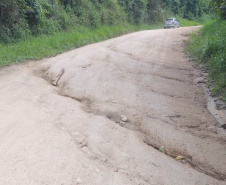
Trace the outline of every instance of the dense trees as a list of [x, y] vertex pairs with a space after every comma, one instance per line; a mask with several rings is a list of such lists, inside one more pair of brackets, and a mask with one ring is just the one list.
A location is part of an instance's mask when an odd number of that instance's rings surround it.
[[23, 9], [24, 9], [22, 4], [21, 1], [9, 0], [1, 0], [0, 3], [0, 41], [3, 42], [9, 42], [10, 40], [10, 38], [23, 38], [29, 32], [27, 28], [28, 26], [25, 20], [24, 21], [24, 17], [23, 13], [24, 13]]
[[[76, 25], [83, 25], [91, 28], [95, 28], [103, 24], [110, 25], [122, 24], [123, 26], [127, 21], [133, 24], [148, 23], [155, 23], [163, 20], [166, 14], [165, 9], [172, 14], [177, 14], [184, 18], [190, 19], [194, 19], [200, 16], [204, 13], [206, 13], [209, 8], [207, 3], [201, 3], [207, 0], [126, 0], [0, 0], [0, 43], [9, 43], [19, 39], [23, 39], [30, 35], [50, 34], [57, 31], [66, 30]], [[225, 5], [224, 0], [208, 0], [212, 2], [213, 6], [221, 7]], [[219, 14], [224, 15], [220, 9], [219, 10]]]
[[145, 15], [146, 11], [146, 7], [147, 1], [145, 0], [118, 0], [119, 5], [122, 6], [127, 15], [128, 21], [132, 23], [142, 23], [144, 20]]
[[126, 20], [126, 15], [123, 11], [116, 0], [0, 0], [0, 42], [8, 43], [18, 39], [23, 39], [30, 35], [50, 34], [54, 32], [62, 30], [66, 30], [76, 25], [82, 25], [93, 28], [97, 27], [102, 24], [114, 25], [115, 24], [123, 24]]
[[164, 3], [166, 8], [174, 14], [179, 15], [184, 18], [189, 19], [189, 20], [196, 19], [201, 16], [205, 14], [210, 14], [216, 11], [219, 15], [221, 17], [224, 19], [226, 19], [226, 1], [224, 0], [180, 0], [163, 0]]
[[163, 20], [163, 13], [164, 15], [162, 0], [118, 0], [119, 5], [124, 8], [122, 9], [126, 12], [128, 20], [131, 23], [135, 23], [137, 24], [145, 22], [146, 23], [155, 23]]
[[163, 16], [165, 16], [165, 12], [163, 8], [164, 8], [163, 5], [162, 0], [149, 0], [147, 4], [147, 14], [146, 21], [147, 23], [151, 23], [162, 22], [162, 21], [165, 17]]
[[169, 0], [163, 0], [166, 8], [174, 14], [179, 15], [184, 18], [191, 20], [193, 20], [199, 17], [208, 12], [210, 8], [209, 9], [209, 4], [206, 3], [206, 0]]
[[221, 18], [222, 17], [224, 19], [226, 19], [226, 1], [224, 0], [211, 0], [211, 4], [215, 9]]

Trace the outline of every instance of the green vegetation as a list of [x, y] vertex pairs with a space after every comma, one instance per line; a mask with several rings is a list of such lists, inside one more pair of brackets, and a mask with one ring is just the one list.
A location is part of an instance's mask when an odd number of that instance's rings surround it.
[[123, 25], [126, 21], [126, 14], [122, 10], [122, 9], [115, 0], [0, 0], [0, 43], [11, 43], [20, 40], [24, 40], [31, 35], [36, 36], [50, 34], [63, 30], [66, 31], [78, 25], [85, 26], [91, 28], [96, 28], [102, 25], [116, 25], [120, 24]]
[[[202, 0], [201, 3], [205, 4], [206, 7], [212, 7], [212, 12], [216, 12], [218, 16], [215, 20], [210, 21], [204, 25], [201, 30], [197, 33], [191, 34], [189, 39], [187, 43], [187, 51], [191, 56], [195, 58], [195, 61], [205, 67], [208, 71], [210, 79], [209, 80], [209, 86], [213, 95], [221, 95], [222, 99], [226, 102], [226, 30], [226, 0]], [[206, 22], [211, 14], [205, 16], [201, 18]]]
[[160, 0], [75, 0], [0, 0], [0, 66], [8, 65], [13, 62], [22, 62], [28, 59], [39, 59], [44, 57], [56, 55], [58, 53], [110, 38], [141, 29], [152, 29], [156, 23], [161, 20], [161, 25], [164, 17], [164, 11]]
[[207, 24], [197, 33], [191, 34], [188, 42], [187, 43], [187, 51], [195, 58], [197, 62], [204, 65], [208, 71], [210, 76], [210, 84], [211, 90], [214, 95], [220, 94], [224, 95], [222, 97], [226, 102], [226, 30], [226, 20], [215, 20], [217, 21], [212, 21]]
[[187, 2], [183, 0], [0, 0], [0, 43], [6, 44], [24, 40], [31, 36], [37, 36], [51, 34], [61, 31], [67, 31], [78, 26], [85, 26], [92, 29], [97, 28], [103, 25], [111, 26], [114, 25], [124, 25], [128, 23], [133, 24], [154, 24], [159, 22], [163, 22], [167, 15], [172, 14], [180, 18], [192, 20], [207, 14], [209, 10], [207, 4], [201, 2], [203, 0], [194, 0]]
[[181, 27], [190, 26], [197, 26], [201, 24], [195, 21], [191, 21], [186, 19], [178, 18], [179, 23], [180, 21], [180, 25]]
[[224, 0], [208, 0], [208, 1], [212, 7], [214, 7], [216, 11], [219, 16], [220, 17], [225, 20], [226, 18], [226, 1]]
[[136, 24], [151, 23], [155, 23], [162, 19], [164, 11], [162, 10], [161, 0], [89, 0], [0, 0], [0, 43], [5, 44], [12, 43], [16, 41], [26, 40], [30, 36], [37, 36], [51, 34], [61, 31], [66, 31], [78, 26], [83, 26], [94, 29], [104, 25], [110, 26], [115, 25], [124, 25], [127, 23]]
[[187, 0], [189, 1], [183, 0], [163, 0], [167, 10], [172, 14], [180, 17], [184, 19], [188, 19], [189, 20], [194, 21], [200, 18], [200, 17], [212, 14], [213, 12], [210, 5], [209, 0]]
[[201, 17], [208, 19], [209, 14], [208, 3], [202, 3], [203, 0], [194, 0], [187, 2], [180, 0], [0, 0], [0, 66], [8, 65], [13, 62], [22, 62], [28, 59], [39, 59], [44, 57], [56, 55], [58, 53], [117, 36], [142, 29], [146, 29], [157, 28], [153, 25], [160, 24], [163, 28], [163, 21], [170, 15], [175, 15], [171, 17], [181, 17], [180, 22], [181, 26], [194, 26], [199, 24], [195, 20]]
[[31, 37], [27, 40], [8, 45], [0, 45], [0, 67], [11, 64], [13, 62], [19, 63], [24, 61], [28, 59], [38, 59], [49, 56], [53, 56], [57, 54], [71, 49], [76, 48], [89, 44], [97, 42], [111, 38], [127, 33], [134, 31], [149, 29], [156, 29], [162, 27], [162, 25], [155, 25], [149, 26], [151, 25], [144, 24], [137, 26], [129, 24], [125, 26], [102, 26], [98, 28], [94, 29], [79, 26], [66, 32], [64, 31], [54, 33], [50, 35], [45, 35], [38, 37]]
[[92, 43], [115, 37], [127, 33], [144, 29], [162, 28], [164, 19], [168, 17], [176, 17], [180, 22], [180, 26], [194, 26], [216, 19], [217, 15], [223, 20], [213, 21], [204, 26], [199, 33], [192, 34], [187, 44], [187, 49], [190, 54], [197, 59], [197, 61], [205, 65], [209, 71], [212, 82], [212, 93], [222, 93], [226, 101], [226, 43], [225, 27], [226, 11], [226, 4], [225, 0], [192, 0], [188, 1], [182, 0], [0, 0], [0, 67], [16, 62], [22, 62], [28, 59], [39, 59], [44, 57], [53, 56], [59, 53], [83, 46]]

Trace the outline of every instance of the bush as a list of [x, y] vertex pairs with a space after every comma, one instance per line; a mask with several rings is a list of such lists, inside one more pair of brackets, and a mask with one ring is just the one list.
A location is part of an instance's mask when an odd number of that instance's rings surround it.
[[32, 35], [36, 36], [46, 34], [52, 34], [59, 31], [67, 30], [71, 27], [79, 25], [86, 26], [90, 28], [97, 28], [104, 24], [108, 25], [112, 25], [123, 24], [127, 22], [125, 13], [119, 5], [117, 0], [1, 0], [0, 5], [0, 43], [9, 43], [25, 39], [32, 34]]
[[224, 0], [211, 0], [211, 4], [214, 8], [217, 13], [222, 19], [226, 20], [226, 1]]
[[146, 10], [147, 0], [118, 0], [120, 6], [123, 8], [127, 15], [128, 21], [131, 23], [139, 24], [143, 22], [145, 19], [146, 14]]
[[26, 19], [30, 27], [30, 29], [33, 35], [49, 34], [54, 33], [54, 32], [68, 29], [70, 26], [75, 25], [75, 21], [74, 23], [75, 18], [70, 12], [66, 12], [66, 11], [61, 5], [56, 2], [52, 3], [50, 1], [44, 0], [38, 0], [40, 1], [34, 0], [26, 0], [26, 4], [28, 8], [29, 6], [29, 11], [26, 12]]
[[146, 22], [151, 24], [152, 23], [163, 22], [164, 18], [164, 16], [166, 13], [163, 9], [163, 5], [161, 0], [148, 0], [147, 9], [147, 13]]
[[201, 29], [199, 33], [194, 34], [190, 35], [190, 39], [187, 43], [187, 50], [190, 54], [196, 58], [198, 62], [205, 64], [206, 67], [209, 72], [211, 80], [213, 81], [212, 87], [212, 91], [214, 94], [221, 93], [222, 93], [226, 101], [226, 31], [225, 33], [226, 27], [226, 21], [224, 20], [218, 20], [216, 21], [212, 21], [207, 24]]
[[25, 19], [23, 14], [24, 12], [24, 10], [23, 1], [7, 0], [1, 0], [0, 7], [0, 42], [5, 43], [10, 43], [14, 41], [14, 39], [25, 39], [28, 34], [29, 36], [29, 31], [28, 26]]

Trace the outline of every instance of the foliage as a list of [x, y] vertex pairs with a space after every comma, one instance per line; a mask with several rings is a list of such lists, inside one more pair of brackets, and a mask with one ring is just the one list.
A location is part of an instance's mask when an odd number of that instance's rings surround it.
[[149, 26], [151, 25], [144, 24], [137, 26], [129, 24], [125, 26], [120, 25], [104, 26], [100, 26], [99, 28], [93, 29], [82, 26], [78, 26], [71, 29], [66, 32], [64, 31], [54, 33], [50, 35], [45, 35], [37, 37], [30, 37], [29, 39], [8, 45], [0, 45], [0, 67], [3, 66], [8, 65], [12, 63], [17, 63], [22, 62], [28, 59], [40, 59], [44, 57], [53, 56], [57, 54], [68, 50], [104, 40], [118, 36], [127, 33], [140, 30], [146, 30], [154, 29], [162, 27], [162, 25], [155, 25]]
[[147, 15], [146, 22], [150, 24], [153, 23], [162, 22], [164, 20], [165, 10], [164, 12], [162, 0], [148, 0], [147, 7]]
[[12, 0], [1, 0], [0, 3], [0, 41], [3, 43], [11, 43], [14, 38], [16, 39], [25, 38], [29, 33], [28, 25], [24, 19], [24, 14], [23, 16], [24, 10], [23, 2], [22, 0], [18, 1]]
[[180, 23], [180, 27], [194, 26], [197, 26], [201, 24], [195, 21], [190, 21], [186, 19], [178, 18], [178, 20]]
[[147, 1], [148, 0], [118, 0], [119, 5], [123, 8], [127, 15], [128, 20], [130, 23], [134, 23], [139, 24], [143, 22], [145, 18], [146, 9]]
[[168, 10], [169, 11], [176, 15], [178, 15], [183, 18], [190, 20], [194, 20], [200, 17], [205, 14], [212, 14], [212, 12], [210, 8], [209, 0], [191, 0], [187, 1], [183, 0], [163, 0], [163, 1], [165, 5]]
[[[12, 43], [16, 41], [21, 41], [33, 36], [36, 36], [52, 34], [56, 32], [69, 30], [73, 27], [79, 26], [85, 26], [89, 28], [97, 28], [103, 25], [124, 25], [128, 23], [140, 25], [144, 23], [153, 24], [161, 22], [165, 19], [167, 14], [165, 8], [175, 16], [184, 18], [195, 21], [194, 19], [200, 18], [200, 22], [204, 22], [209, 18], [210, 4], [213, 0], [192, 0], [188, 1], [182, 0], [0, 0], [0, 43]], [[217, 2], [221, 0], [214, 0]]]
[[211, 0], [211, 4], [215, 9], [218, 14], [221, 18], [226, 19], [226, 1], [224, 0]]
[[74, 26], [79, 25], [83, 25], [92, 28], [96, 28], [102, 25], [114, 25], [121, 24], [123, 25], [126, 21], [126, 14], [119, 5], [117, 0], [0, 0], [0, 43], [10, 43], [16, 41], [25, 39], [29, 36], [34, 35], [52, 34], [56, 32], [69, 29]]
[[33, 35], [48, 34], [54, 33], [54, 32], [58, 31], [65, 30], [71, 25], [73, 25], [72, 17], [75, 19], [72, 14], [68, 14], [58, 3], [53, 1], [39, 0], [40, 1], [34, 0], [25, 0], [25, 5], [27, 6], [27, 10], [25, 14], [25, 18], [30, 27], [30, 29]]
[[122, 9], [118, 4], [117, 1], [111, 0], [112, 1], [102, 0], [95, 0], [89, 1], [91, 0], [83, 0], [81, 3], [80, 14], [78, 17], [78, 22], [80, 25], [84, 25], [92, 28], [96, 28], [99, 26], [104, 24], [109, 25], [113, 25], [122, 24], [126, 22], [126, 16]]
[[215, 19], [216, 18], [216, 14], [215, 13], [207, 14], [203, 13], [205, 14], [202, 14], [202, 16], [197, 18], [198, 19], [194, 20], [202, 24], [208, 23], [210, 21]]
[[226, 20], [218, 20], [209, 23], [204, 26], [199, 33], [194, 34], [190, 35], [190, 38], [187, 44], [187, 51], [198, 60], [196, 61], [202, 63], [207, 67], [210, 75], [210, 77], [213, 82], [212, 92], [216, 94], [217, 93], [223, 93], [224, 98], [226, 98], [226, 31], [225, 33], [226, 27]]

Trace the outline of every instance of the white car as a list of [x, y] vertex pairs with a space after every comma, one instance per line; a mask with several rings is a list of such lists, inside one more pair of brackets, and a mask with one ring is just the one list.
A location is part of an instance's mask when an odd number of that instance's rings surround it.
[[179, 28], [180, 26], [179, 21], [175, 18], [167, 18], [164, 23], [164, 29], [169, 28]]

